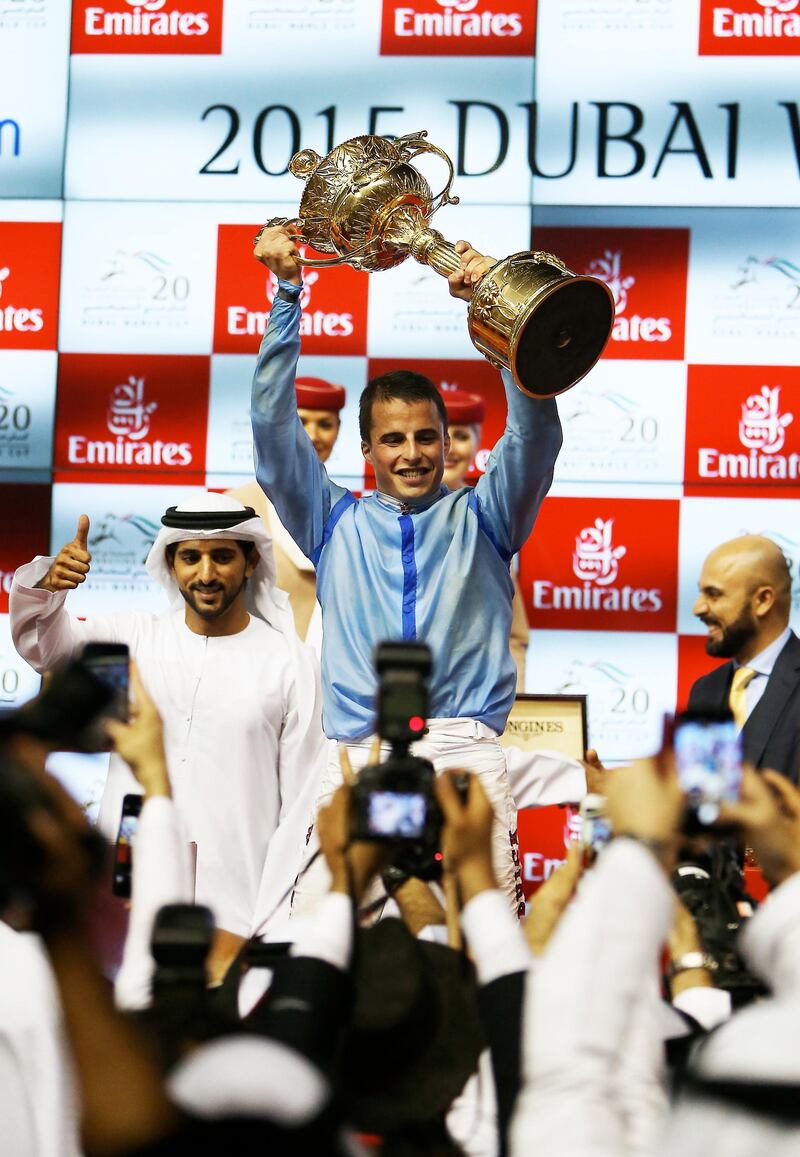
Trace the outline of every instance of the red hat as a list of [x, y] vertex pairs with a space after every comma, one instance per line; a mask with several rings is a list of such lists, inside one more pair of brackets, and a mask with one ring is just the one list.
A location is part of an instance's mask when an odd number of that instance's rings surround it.
[[315, 410], [341, 411], [345, 404], [345, 391], [343, 387], [315, 377], [298, 377], [295, 382], [298, 407]]
[[484, 422], [485, 414], [485, 400], [478, 395], [459, 390], [445, 390], [441, 393], [445, 403], [449, 423], [454, 425], [480, 423]]

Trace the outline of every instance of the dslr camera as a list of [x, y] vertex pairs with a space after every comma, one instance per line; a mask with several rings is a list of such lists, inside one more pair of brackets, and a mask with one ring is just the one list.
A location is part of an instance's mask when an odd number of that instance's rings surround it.
[[[410, 745], [425, 734], [428, 708], [428, 681], [432, 667], [431, 650], [421, 643], [387, 642], [379, 645], [376, 651], [378, 734], [391, 748], [388, 759], [379, 764], [363, 768], [351, 793], [351, 839], [384, 842], [393, 846], [392, 865], [407, 875], [434, 881], [441, 876], [441, 834], [443, 817], [433, 792], [435, 774], [432, 762], [409, 754]], [[462, 794], [466, 793], [468, 777], [456, 785]]]

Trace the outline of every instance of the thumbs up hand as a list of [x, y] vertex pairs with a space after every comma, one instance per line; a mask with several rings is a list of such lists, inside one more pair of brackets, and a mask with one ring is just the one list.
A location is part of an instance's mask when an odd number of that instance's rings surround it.
[[74, 589], [84, 581], [90, 570], [91, 555], [88, 551], [88, 537], [90, 522], [87, 515], [83, 514], [79, 517], [75, 537], [61, 548], [46, 576], [36, 586], [54, 592], [64, 591]]

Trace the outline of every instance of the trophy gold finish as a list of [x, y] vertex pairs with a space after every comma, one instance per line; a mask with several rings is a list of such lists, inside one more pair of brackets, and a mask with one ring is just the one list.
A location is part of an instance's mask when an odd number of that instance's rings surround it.
[[[320, 268], [344, 264], [370, 272], [392, 268], [410, 256], [446, 277], [459, 269], [461, 261], [453, 246], [428, 221], [442, 205], [459, 203], [450, 191], [454, 177], [452, 161], [441, 149], [426, 140], [425, 131], [390, 140], [369, 134], [345, 141], [323, 158], [310, 149], [296, 153], [288, 166], [292, 174], [306, 182], [297, 219], [273, 218], [263, 228], [284, 224], [294, 231], [297, 240], [333, 257], [303, 260], [302, 265]], [[553, 254], [537, 251], [516, 253], [497, 262], [474, 287], [468, 314], [468, 328], [473, 345], [496, 367], [509, 369], [519, 390], [532, 397], [552, 397], [571, 387], [593, 367], [609, 339], [614, 318], [613, 295], [603, 280], [574, 274]], [[441, 192], [434, 195], [425, 177], [409, 162], [422, 153], [436, 154], [448, 167], [448, 178]]]

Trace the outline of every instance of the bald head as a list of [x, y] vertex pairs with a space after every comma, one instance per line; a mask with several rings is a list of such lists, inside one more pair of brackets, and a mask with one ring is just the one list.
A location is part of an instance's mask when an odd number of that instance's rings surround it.
[[706, 645], [707, 653], [721, 657], [735, 657], [742, 663], [756, 655], [781, 634], [788, 624], [791, 601], [791, 577], [787, 561], [779, 547], [770, 538], [754, 535], [744, 535], [720, 545], [704, 561], [699, 583], [700, 593], [692, 612], [709, 627]]

